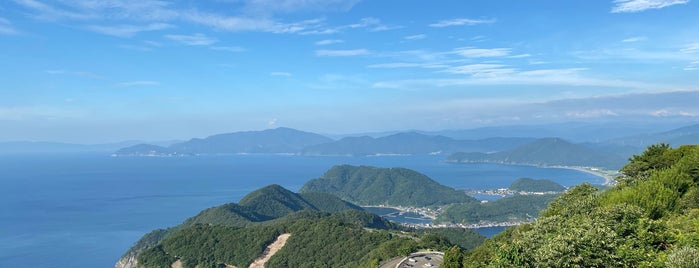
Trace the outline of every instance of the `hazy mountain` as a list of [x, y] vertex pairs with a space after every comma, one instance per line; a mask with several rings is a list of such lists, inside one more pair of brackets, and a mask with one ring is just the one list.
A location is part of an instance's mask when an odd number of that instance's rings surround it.
[[506, 150], [524, 144], [533, 140], [528, 138], [493, 138], [478, 140], [457, 140], [443, 136], [435, 136], [422, 134], [415, 132], [405, 132], [377, 138], [367, 136], [357, 137], [347, 137], [337, 141], [306, 147], [303, 151], [304, 154], [313, 155], [346, 155], [361, 156], [383, 154], [402, 154], [406, 155], [423, 154], [445, 154], [461, 151], [471, 151], [488, 152]]
[[459, 162], [485, 162], [550, 166], [577, 166], [600, 167], [612, 169], [619, 169], [625, 162], [625, 158], [618, 155], [600, 151], [583, 146], [574, 144], [559, 138], [543, 138], [510, 150], [490, 154], [480, 153], [455, 153], [448, 157], [446, 161]]
[[339, 165], [332, 168], [319, 178], [308, 181], [298, 192], [323, 192], [336, 195], [347, 201], [363, 205], [379, 205], [412, 206], [420, 207], [456, 203], [469, 203], [478, 201], [462, 192], [440, 184], [426, 176], [415, 171], [403, 168], [383, 168], [364, 166]]
[[0, 154], [21, 153], [108, 153], [123, 147], [139, 143], [138, 141], [129, 141], [116, 143], [96, 144], [76, 144], [70, 143], [48, 142], [17, 141], [15, 142], [0, 142]]
[[[203, 139], [196, 138], [185, 142], [172, 144], [163, 151], [155, 151], [164, 155], [168, 155], [173, 153], [182, 154], [263, 154], [286, 153], [293, 154], [301, 152], [304, 147], [324, 143], [331, 142], [331, 139], [317, 134], [297, 130], [289, 128], [277, 128], [260, 131], [250, 131], [238, 132], [214, 135]], [[145, 147], [141, 146], [145, 151], [139, 151], [138, 148], [124, 148], [123, 152], [128, 152], [128, 155], [153, 155], [152, 149], [158, 149], [155, 147]]]
[[649, 123], [645, 121], [632, 122], [601, 122], [595, 123], [583, 122], [556, 123], [540, 125], [509, 125], [457, 130], [427, 131], [419, 132], [428, 135], [440, 135], [456, 139], [481, 139], [495, 137], [525, 137], [536, 138], [557, 137], [576, 142], [589, 142], [594, 143], [619, 138], [657, 132], [659, 130], [676, 128], [682, 125], [676, 122], [658, 123]]
[[699, 143], [699, 124], [692, 125], [683, 127], [662, 132], [655, 132], [650, 134], [646, 134], [624, 137], [610, 140], [601, 144], [605, 145], [608, 144], [619, 146], [629, 146], [643, 149], [644, 148], [650, 145], [662, 142], [668, 143], [673, 146], [677, 146], [687, 144], [695, 144]]

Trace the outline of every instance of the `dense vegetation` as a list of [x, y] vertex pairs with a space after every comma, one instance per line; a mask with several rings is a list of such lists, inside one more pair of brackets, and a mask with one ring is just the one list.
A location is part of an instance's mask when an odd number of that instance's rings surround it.
[[246, 267], [262, 254], [266, 246], [283, 233], [291, 234], [285, 246], [271, 258], [265, 267], [375, 267], [381, 262], [397, 256], [403, 256], [420, 249], [445, 250], [456, 245], [460, 250], [474, 248], [486, 239], [472, 230], [442, 228], [444, 229], [417, 230], [401, 227], [330, 194], [309, 192], [300, 194], [293, 193], [277, 185], [271, 185], [247, 194], [238, 204], [231, 203], [207, 209], [176, 227], [156, 230], [144, 236], [130, 251], [137, 258], [139, 267], [168, 267], [179, 260], [184, 267], [220, 267], [224, 265], [234, 265], [238, 267]]
[[[180, 225], [166, 229], [157, 229], [145, 235], [140, 239], [125, 253], [123, 257], [134, 256], [144, 249], [153, 247], [165, 238], [177, 231], [198, 224], [219, 225], [233, 227], [240, 227], [251, 226], [282, 217], [290, 215], [298, 211], [309, 211], [332, 212], [351, 210], [362, 210], [361, 208], [332, 195], [320, 193], [308, 193], [300, 194], [294, 193], [278, 185], [271, 185], [252, 192], [242, 198], [238, 204], [230, 203], [206, 209], [202, 211], [195, 216], [187, 219]], [[301, 214], [301, 218], [310, 216], [319, 217], [324, 214]], [[366, 220], [361, 218], [356, 221]]]
[[523, 178], [519, 178], [512, 183], [509, 187], [509, 189], [514, 191], [535, 192], [562, 192], [566, 190], [565, 187], [553, 181], [546, 179], [537, 179]]
[[588, 184], [574, 187], [553, 201], [536, 222], [509, 229], [490, 240], [463, 258], [464, 267], [699, 267], [699, 146], [684, 146], [674, 149], [665, 144], [650, 146], [643, 154], [634, 156], [622, 170], [623, 176], [618, 178], [616, 186], [602, 192]]
[[539, 214], [557, 195], [550, 194], [544, 195], [517, 195], [510, 197], [506, 197], [498, 200], [484, 203], [455, 204], [447, 206], [441, 214], [437, 218], [435, 222], [444, 222], [470, 224], [490, 222], [504, 222], [513, 221], [517, 222], [526, 221], [530, 221], [536, 218]]
[[422, 174], [408, 169], [400, 168], [379, 168], [375, 167], [342, 165], [333, 167], [320, 178], [309, 181], [301, 188], [300, 192], [323, 192], [336, 195], [347, 201], [362, 205], [385, 205], [421, 207], [457, 203], [476, 203], [477, 201], [463, 192], [441, 185]]
[[489, 154], [483, 153], [456, 153], [449, 156], [446, 161], [459, 162], [486, 162], [516, 164], [538, 165], [547, 166], [578, 166], [599, 167], [613, 169], [617, 169], [624, 164], [624, 159], [619, 156], [589, 148], [581, 145], [577, 145], [558, 138], [546, 138], [537, 140], [509, 150]]
[[246, 267], [263, 252], [264, 248], [283, 232], [291, 234], [285, 246], [271, 258], [265, 267], [376, 267], [378, 263], [399, 256], [403, 256], [420, 249], [445, 250], [455, 245], [463, 249], [473, 248], [482, 242], [485, 238], [470, 230], [440, 229], [416, 231], [400, 228], [373, 214], [361, 211], [346, 211], [329, 214], [309, 211], [300, 211], [281, 218], [245, 228], [219, 225], [197, 224], [178, 230], [154, 246], [149, 248], [138, 255], [139, 267], [168, 267], [177, 260], [181, 261], [184, 267], [219, 267], [224, 264]]

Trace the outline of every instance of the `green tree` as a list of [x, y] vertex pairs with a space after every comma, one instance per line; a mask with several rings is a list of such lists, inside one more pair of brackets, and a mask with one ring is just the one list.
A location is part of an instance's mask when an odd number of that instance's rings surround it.
[[450, 247], [445, 253], [442, 265], [439, 267], [450, 268], [460, 268], [462, 267], [463, 257], [463, 253], [459, 247], [455, 246]]

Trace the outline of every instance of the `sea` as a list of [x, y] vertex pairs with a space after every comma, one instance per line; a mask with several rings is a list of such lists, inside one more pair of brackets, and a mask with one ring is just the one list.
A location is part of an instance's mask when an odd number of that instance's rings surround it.
[[[409, 168], [425, 174], [439, 183], [459, 189], [486, 189], [507, 188], [511, 182], [521, 177], [550, 179], [568, 187], [585, 182], [600, 184], [604, 181], [601, 177], [574, 170], [525, 166], [490, 164], [456, 164], [443, 162], [444, 156], [323, 157], [287, 155], [244, 155], [177, 157], [114, 157], [104, 154], [26, 154], [22, 155], [0, 155], [0, 267], [112, 267], [125, 251], [144, 234], [154, 229], [176, 225], [206, 208], [240, 200], [247, 193], [269, 184], [278, 184], [295, 192], [308, 180], [317, 178], [334, 165], [343, 164]], [[503, 229], [487, 228], [479, 231], [490, 237]]]

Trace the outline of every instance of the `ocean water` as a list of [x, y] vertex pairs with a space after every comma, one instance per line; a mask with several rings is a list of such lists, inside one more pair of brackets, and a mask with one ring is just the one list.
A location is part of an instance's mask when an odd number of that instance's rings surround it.
[[140, 237], [151, 230], [176, 225], [203, 209], [229, 202], [236, 202], [247, 193], [260, 187], [275, 183], [294, 191], [298, 190], [307, 180], [319, 177], [329, 168], [338, 164], [369, 165], [384, 167], [404, 167], [416, 170], [443, 184], [462, 189], [489, 189], [506, 187], [519, 177], [548, 178], [567, 186], [586, 182], [601, 183], [604, 179], [589, 174], [571, 170], [488, 164], [451, 164], [442, 162], [443, 156], [330, 157], [283, 156], [273, 155], [217, 156], [174, 158], [113, 157], [90, 154], [55, 154], [51, 155], [0, 155], [0, 267], [112, 267], [122, 254]]

